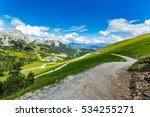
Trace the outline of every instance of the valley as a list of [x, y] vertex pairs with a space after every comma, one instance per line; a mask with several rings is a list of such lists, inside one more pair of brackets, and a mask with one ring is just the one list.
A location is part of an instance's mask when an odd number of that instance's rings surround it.
[[[96, 51], [92, 49], [75, 49], [58, 41], [48, 40], [42, 41], [39, 39], [33, 41], [29, 41], [21, 32], [16, 31], [3, 32], [0, 36], [0, 67], [0, 85], [8, 81], [8, 75], [10, 78], [10, 73], [15, 70], [19, 70], [19, 74], [21, 73], [25, 79], [25, 81], [29, 79], [29, 73], [34, 73], [34, 84], [28, 85], [24, 88], [18, 89], [15, 92], [8, 95], [2, 95], [0, 98], [3, 99], [128, 99], [130, 90], [130, 82], [131, 80], [129, 71], [127, 72], [128, 68], [138, 60], [146, 56], [149, 57], [150, 53], [150, 34], [143, 35], [132, 39], [130, 39], [113, 44], [111, 44]], [[113, 90], [118, 92], [117, 95], [111, 93]], [[127, 92], [124, 95], [120, 94], [122, 91]], [[4, 89], [3, 88], [3, 84], [0, 88]], [[128, 76], [126, 77], [120, 78], [123, 76]], [[120, 90], [116, 89], [119, 87]], [[111, 86], [113, 87], [111, 90]], [[149, 66], [148, 71], [149, 73]], [[18, 97], [23, 96], [20, 98]]]

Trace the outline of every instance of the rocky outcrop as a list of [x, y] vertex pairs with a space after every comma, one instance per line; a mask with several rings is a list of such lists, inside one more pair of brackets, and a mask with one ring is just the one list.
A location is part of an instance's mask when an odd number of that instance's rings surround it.
[[63, 44], [59, 41], [57, 40], [45, 40], [37, 39], [33, 41], [34, 44], [43, 45], [51, 46], [52, 45], [55, 47], [59, 47], [61, 45], [59, 44]]
[[144, 100], [142, 99], [146, 100], [150, 100], [150, 72], [144, 72], [140, 73], [132, 74], [131, 87], [130, 85], [131, 91], [131, 93], [132, 99], [136, 99], [135, 100], [139, 99]]
[[21, 43], [25, 42], [23, 43], [29, 43], [29, 41], [28, 37], [24, 35], [21, 31], [17, 30], [8, 30], [6, 31], [1, 31], [0, 34], [0, 46], [13, 46], [14, 44], [14, 42], [23, 42]]

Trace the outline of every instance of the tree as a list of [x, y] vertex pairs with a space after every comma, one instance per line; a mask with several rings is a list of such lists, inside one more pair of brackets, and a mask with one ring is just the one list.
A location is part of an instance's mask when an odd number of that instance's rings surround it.
[[15, 62], [13, 65], [13, 69], [9, 72], [8, 77], [6, 81], [5, 83], [4, 81], [3, 88], [3, 93], [4, 95], [8, 95], [20, 90], [21, 89], [25, 88], [27, 86], [26, 83], [25, 76], [20, 72], [21, 68], [20, 69], [21, 63], [19, 62]]
[[0, 97], [3, 93], [3, 82], [0, 81]]
[[31, 86], [34, 82], [34, 73], [32, 73], [32, 71], [28, 74], [28, 78], [26, 80], [25, 75], [24, 76], [21, 72], [21, 68], [20, 68], [22, 64], [20, 61], [21, 60], [18, 60], [14, 62], [13, 65], [12, 70], [9, 71], [11, 72], [9, 72], [7, 80], [2, 83], [1, 81], [0, 84], [0, 95], [6, 96], [4, 95], [9, 95], [16, 92], [29, 86], [30, 84]]
[[3, 62], [0, 62], [0, 76], [4, 76], [4, 66]]
[[27, 79], [29, 84], [32, 84], [30, 85], [34, 84], [34, 74], [31, 70], [28, 75], [28, 79]]

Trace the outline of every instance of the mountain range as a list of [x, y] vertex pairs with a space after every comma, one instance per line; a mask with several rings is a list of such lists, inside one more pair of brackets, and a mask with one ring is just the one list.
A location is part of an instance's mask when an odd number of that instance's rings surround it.
[[97, 50], [106, 46], [110, 44], [107, 43], [101, 43], [93, 44], [87, 43], [89, 44], [83, 43], [69, 43], [68, 45], [74, 48], [85, 48]]
[[95, 51], [92, 49], [77, 49], [73, 48], [68, 45], [66, 45], [61, 42], [57, 40], [49, 40], [39, 39], [35, 39], [34, 41], [29, 39], [29, 38], [20, 31], [18, 30], [6, 30], [8, 31], [4, 31], [0, 32], [0, 48], [3, 49], [10, 48], [24, 50], [32, 51], [33, 50], [38, 46], [40, 48], [40, 52], [43, 53], [51, 53], [58, 54], [63, 53], [67, 55], [69, 57], [77, 57], [92, 51]]

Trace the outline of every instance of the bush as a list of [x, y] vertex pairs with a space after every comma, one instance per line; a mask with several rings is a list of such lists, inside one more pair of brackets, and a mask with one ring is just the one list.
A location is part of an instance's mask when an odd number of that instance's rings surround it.
[[3, 82], [0, 82], [0, 95], [4, 94], [3, 93]]
[[18, 70], [14, 70], [16, 71], [11, 71], [9, 74], [9, 75], [7, 79], [5, 83], [4, 81], [3, 88], [3, 95], [9, 95], [17, 91], [18, 91], [23, 88], [26, 87], [25, 78], [25, 76], [21, 74]]
[[28, 77], [29, 78], [25, 79], [25, 75], [21, 74], [20, 70], [20, 66], [18, 62], [17, 64], [15, 64], [12, 71], [10, 71], [7, 79], [4, 83], [2, 82], [0, 82], [0, 96], [4, 96], [12, 94], [16, 92], [29, 86], [30, 84], [31, 86], [34, 82], [34, 73], [30, 72], [28, 75]]
[[147, 57], [143, 57], [140, 59], [135, 63], [128, 69], [129, 71], [140, 72], [149, 72], [150, 70], [150, 58], [148, 55]]
[[34, 83], [34, 74], [31, 70], [31, 72], [29, 72], [27, 81], [29, 85], [35, 84]]

